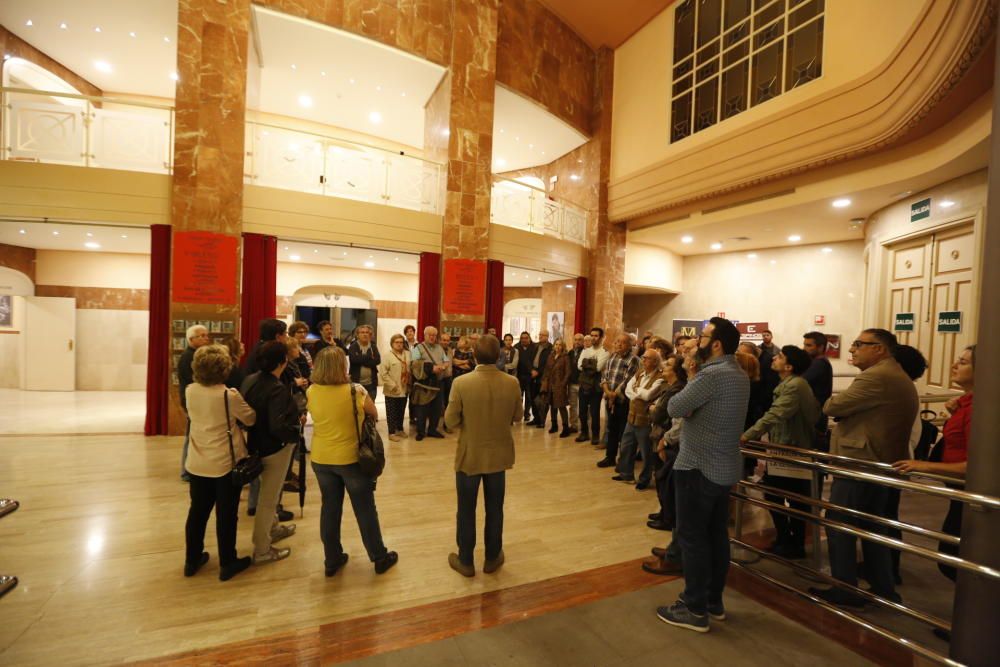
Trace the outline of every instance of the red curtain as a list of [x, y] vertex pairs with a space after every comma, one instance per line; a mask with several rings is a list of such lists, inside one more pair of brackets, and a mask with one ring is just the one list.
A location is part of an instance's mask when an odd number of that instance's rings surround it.
[[423, 331], [426, 326], [440, 327], [441, 268], [441, 253], [422, 252], [420, 256], [417, 331], [418, 340], [423, 340]]
[[151, 262], [149, 296], [149, 321], [147, 362], [145, 435], [165, 435], [168, 431], [168, 400], [171, 383], [170, 364], [171, 337], [170, 300], [171, 225], [152, 225], [151, 230]]
[[587, 322], [588, 317], [587, 310], [587, 278], [579, 276], [576, 280], [576, 294], [575, 311], [574, 332], [588, 334], [591, 326]]
[[497, 260], [488, 260], [487, 265], [486, 310], [486, 328], [495, 328], [499, 337], [503, 337], [503, 315], [504, 301], [503, 297], [504, 285], [504, 262]]
[[249, 233], [243, 233], [243, 249], [240, 339], [249, 353], [258, 340], [259, 322], [264, 319], [276, 317], [276, 281], [277, 241], [275, 237]]

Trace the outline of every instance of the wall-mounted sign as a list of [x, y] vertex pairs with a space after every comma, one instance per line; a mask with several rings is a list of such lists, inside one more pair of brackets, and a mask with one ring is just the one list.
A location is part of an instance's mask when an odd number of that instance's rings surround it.
[[172, 301], [183, 303], [234, 305], [237, 299], [238, 238], [234, 236], [197, 231], [193, 232], [174, 232], [173, 240]]
[[838, 334], [826, 334], [827, 342], [827, 346], [826, 357], [833, 359], [839, 359], [841, 356], [841, 336]]
[[679, 334], [693, 338], [698, 336], [703, 327], [703, 320], [683, 319], [674, 319], [672, 322], [672, 336]]
[[914, 331], [915, 323], [915, 314], [911, 312], [907, 313], [895, 313], [893, 320], [893, 331], [900, 332], [910, 332]]
[[717, 316], [721, 318], [725, 318], [726, 316], [725, 312], [723, 311], [721, 311], [717, 313]]
[[911, 204], [911, 209], [910, 218], [911, 222], [916, 222], [930, 217], [931, 209], [931, 198], [927, 198]]
[[735, 324], [740, 334], [740, 342], [763, 343], [763, 331], [768, 329], [768, 322], [739, 322]]
[[938, 333], [960, 333], [962, 325], [962, 311], [940, 311], [937, 315], [937, 325], [936, 329]]
[[814, 318], [814, 325], [825, 325], [825, 315], [815, 315]]
[[486, 269], [486, 261], [462, 259], [445, 259], [444, 264], [444, 285], [442, 309], [444, 313], [455, 315], [477, 315], [481, 317], [485, 315]]

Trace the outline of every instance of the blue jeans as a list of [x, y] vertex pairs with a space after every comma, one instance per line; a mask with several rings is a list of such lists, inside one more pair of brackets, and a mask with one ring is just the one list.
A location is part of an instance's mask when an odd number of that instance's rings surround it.
[[729, 504], [729, 487], [716, 484], [707, 478], [698, 470], [675, 470], [677, 524], [675, 534], [682, 553], [685, 582], [684, 599], [687, 607], [693, 614], [704, 615], [708, 603], [717, 604], [721, 603], [730, 561], [730, 552], [728, 528]]
[[457, 541], [459, 552], [459, 559], [463, 564], [472, 565], [476, 541], [476, 510], [480, 485], [482, 481], [485, 504], [485, 556], [487, 560], [493, 560], [498, 557], [502, 549], [503, 517], [503, 508], [505, 492], [505, 470], [500, 472], [477, 475], [467, 475], [462, 472], [456, 472], [456, 486], [458, 503], [457, 518]]
[[622, 437], [618, 464], [615, 470], [627, 478], [634, 477], [634, 468], [637, 446], [643, 457], [643, 465], [638, 482], [646, 484], [650, 484], [653, 472], [653, 454], [651, 450], [650, 436], [651, 426], [638, 426], [627, 424]]
[[341, 541], [341, 524], [345, 490], [350, 497], [352, 506], [369, 559], [373, 562], [383, 559], [389, 553], [383, 542], [374, 497], [375, 481], [363, 473], [357, 463], [346, 465], [327, 465], [313, 462], [312, 466], [320, 488], [322, 498], [320, 524], [321, 539], [324, 546], [326, 568], [339, 567], [343, 549]]

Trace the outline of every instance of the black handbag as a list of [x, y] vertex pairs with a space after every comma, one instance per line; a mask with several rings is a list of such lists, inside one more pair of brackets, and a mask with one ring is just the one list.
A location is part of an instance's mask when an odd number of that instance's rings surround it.
[[233, 463], [232, 478], [233, 485], [240, 488], [248, 484], [260, 476], [263, 470], [263, 465], [260, 457], [256, 454], [251, 454], [244, 458], [238, 461], [236, 460], [232, 434], [230, 414], [228, 404], [228, 389], [224, 394], [225, 409], [227, 424], [227, 433], [232, 463]]
[[358, 462], [362, 472], [367, 476], [373, 479], [378, 478], [384, 470], [386, 464], [383, 441], [376, 429], [375, 420], [366, 414], [360, 429], [358, 425], [358, 412], [356, 402], [357, 390], [352, 382], [351, 387], [351, 396], [354, 419], [358, 441]]

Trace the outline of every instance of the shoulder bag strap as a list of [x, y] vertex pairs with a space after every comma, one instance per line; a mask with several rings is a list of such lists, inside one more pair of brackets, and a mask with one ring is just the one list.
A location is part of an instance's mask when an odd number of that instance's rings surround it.
[[224, 391], [224, 400], [226, 419], [226, 432], [227, 434], [233, 467], [235, 468], [236, 464], [235, 453], [233, 444], [232, 431], [229, 407], [228, 404], [228, 389]]
[[354, 383], [351, 383], [351, 398], [354, 420], [354, 422], [359, 448], [361, 444], [361, 437], [358, 422], [358, 413], [356, 401], [357, 392]]

